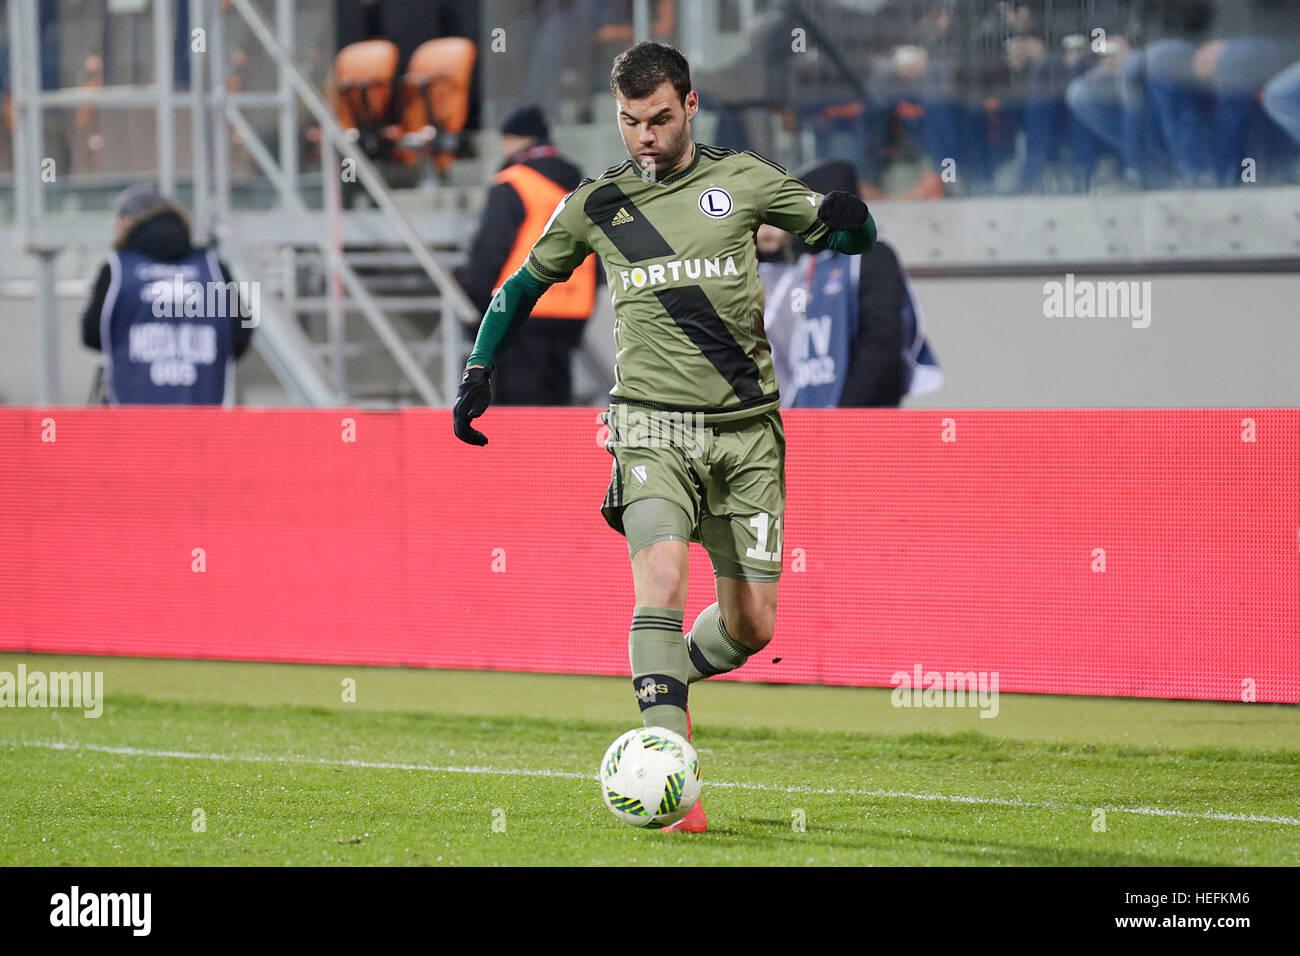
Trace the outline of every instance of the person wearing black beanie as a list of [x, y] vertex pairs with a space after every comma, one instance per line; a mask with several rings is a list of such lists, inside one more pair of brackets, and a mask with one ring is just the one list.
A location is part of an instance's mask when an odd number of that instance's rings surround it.
[[[524, 105], [511, 112], [501, 125], [503, 162], [494, 179], [477, 231], [469, 247], [466, 262], [453, 273], [481, 314], [486, 312], [494, 290], [520, 265], [558, 201], [579, 184], [583, 174], [560, 155], [550, 140], [550, 131], [544, 113], [537, 105]], [[539, 302], [531, 320], [520, 330], [513, 349], [502, 360], [495, 375], [496, 403], [508, 405], [566, 405], [572, 402], [572, 355], [579, 345], [595, 302], [597, 271], [593, 256], [567, 281]]]

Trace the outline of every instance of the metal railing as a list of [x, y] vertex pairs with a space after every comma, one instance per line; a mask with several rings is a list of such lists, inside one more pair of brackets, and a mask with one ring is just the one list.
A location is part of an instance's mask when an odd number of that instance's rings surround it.
[[[434, 258], [388, 192], [370, 161], [350, 138], [293, 61], [294, 0], [276, 0], [274, 32], [248, 0], [233, 0], [230, 7], [277, 66], [277, 89], [272, 92], [229, 92], [226, 87], [225, 22], [217, 0], [188, 0], [191, 30], [203, 30], [207, 47], [190, 43], [191, 89], [179, 95], [174, 86], [172, 44], [174, 31], [173, 6], [166, 0], [152, 0], [156, 82], [149, 86], [83, 87], [40, 91], [37, 0], [11, 0], [8, 7], [11, 57], [16, 228], [23, 250], [36, 258], [44, 375], [42, 402], [59, 400], [57, 304], [53, 291], [57, 281], [53, 262], [62, 247], [41, 228], [45, 209], [40, 172], [44, 109], [82, 105], [106, 109], [152, 108], [156, 111], [158, 180], [163, 195], [176, 195], [175, 108], [187, 104], [192, 111], [194, 233], [201, 245], [214, 237], [226, 248], [239, 245], [240, 238], [231, 234], [231, 132], [238, 135], [259, 169], [273, 185], [285, 211], [299, 217], [323, 216], [328, 228], [312, 231], [312, 240], [324, 258], [331, 288], [327, 310], [333, 345], [331, 387], [316, 366], [310, 342], [292, 319], [264, 306], [254, 342], [286, 389], [316, 405], [344, 400], [343, 294], [345, 290], [423, 403], [448, 405], [458, 385], [464, 354], [460, 325], [477, 321], [479, 314], [446, 268]], [[342, 213], [340, 157], [346, 161], [395, 234], [439, 292], [442, 367], [439, 384], [434, 383], [344, 255], [338, 225]], [[300, 192], [297, 143], [299, 101], [322, 132], [323, 213], [310, 211]], [[243, 114], [244, 107], [278, 108], [279, 158], [273, 156]]]

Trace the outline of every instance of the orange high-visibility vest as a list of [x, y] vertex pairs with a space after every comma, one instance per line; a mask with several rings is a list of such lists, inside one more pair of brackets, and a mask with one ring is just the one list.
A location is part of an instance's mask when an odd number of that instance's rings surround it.
[[[525, 219], [517, 234], [515, 243], [494, 287], [498, 288], [524, 264], [533, 245], [541, 235], [550, 216], [567, 191], [561, 186], [531, 167], [520, 163], [506, 168], [496, 175], [494, 182], [511, 184], [521, 198], [525, 211]], [[594, 256], [590, 255], [574, 271], [568, 280], [551, 285], [539, 299], [531, 314], [536, 317], [586, 319], [591, 315], [595, 303], [596, 275]]]

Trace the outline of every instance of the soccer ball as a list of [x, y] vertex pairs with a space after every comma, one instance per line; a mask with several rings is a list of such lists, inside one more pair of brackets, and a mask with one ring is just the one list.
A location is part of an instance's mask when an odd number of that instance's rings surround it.
[[623, 822], [635, 827], [662, 828], [683, 819], [698, 800], [702, 789], [702, 777], [697, 753], [690, 743], [674, 731], [660, 727], [630, 729], [611, 744], [601, 762], [600, 779], [605, 804]]

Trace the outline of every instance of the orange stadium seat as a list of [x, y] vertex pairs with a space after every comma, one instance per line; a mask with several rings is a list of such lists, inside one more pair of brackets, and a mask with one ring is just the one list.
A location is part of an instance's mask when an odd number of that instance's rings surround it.
[[439, 172], [445, 172], [452, 162], [458, 147], [458, 138], [468, 120], [470, 83], [477, 50], [475, 42], [459, 37], [445, 37], [426, 41], [413, 52], [403, 81], [401, 103], [402, 144], [414, 148], [429, 147]]
[[397, 45], [385, 39], [372, 39], [347, 45], [336, 55], [334, 79], [337, 115], [341, 124], [350, 137], [359, 142], [366, 154], [375, 157], [387, 152], [398, 135], [398, 129], [388, 123], [388, 113], [392, 100], [399, 56]]

